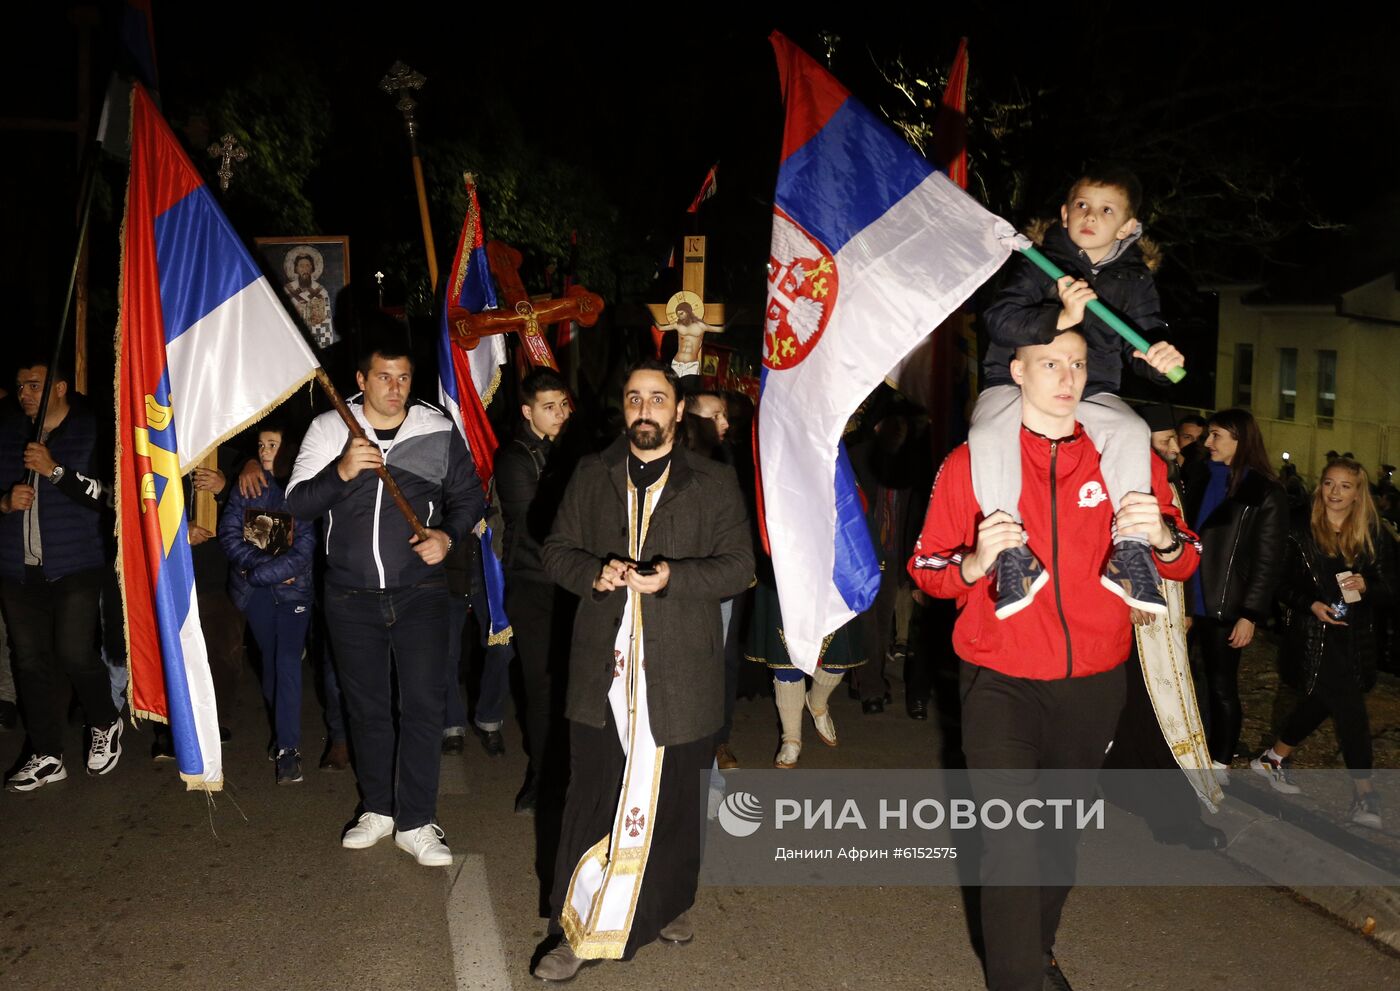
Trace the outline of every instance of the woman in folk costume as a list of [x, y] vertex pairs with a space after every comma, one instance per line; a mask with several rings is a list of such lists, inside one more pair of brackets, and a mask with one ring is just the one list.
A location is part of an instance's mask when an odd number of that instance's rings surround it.
[[1284, 645], [1285, 671], [1305, 694], [1286, 721], [1275, 744], [1250, 762], [1280, 792], [1294, 794], [1301, 790], [1291, 776], [1292, 754], [1329, 716], [1333, 719], [1347, 769], [1352, 773], [1354, 793], [1350, 819], [1358, 825], [1380, 830], [1382, 826], [1379, 800], [1372, 783], [1373, 748], [1365, 697], [1377, 678], [1377, 642], [1374, 619], [1395, 597], [1396, 548], [1393, 539], [1380, 525], [1363, 465], [1345, 456], [1330, 462], [1314, 495], [1309, 517], [1297, 522], [1290, 537], [1288, 564], [1279, 597], [1287, 610]]
[[825, 639], [816, 671], [811, 675], [811, 688], [807, 689], [805, 672], [793, 665], [788, 654], [778, 596], [769, 560], [760, 557], [761, 576], [755, 590], [746, 655], [749, 660], [766, 664], [773, 675], [774, 696], [780, 723], [780, 745], [774, 760], [774, 768], [787, 769], [795, 767], [801, 754], [804, 707], [811, 716], [819, 739], [829, 747], [838, 746], [837, 731], [829, 707], [830, 696], [847, 671], [866, 664], [860, 639], [858, 619], [850, 621]]

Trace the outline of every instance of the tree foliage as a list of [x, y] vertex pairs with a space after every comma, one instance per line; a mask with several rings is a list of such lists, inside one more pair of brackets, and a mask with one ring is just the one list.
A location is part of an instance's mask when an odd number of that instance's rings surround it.
[[[307, 192], [308, 179], [321, 163], [330, 129], [326, 92], [317, 76], [286, 63], [271, 67], [261, 67], [216, 94], [204, 110], [211, 142], [228, 132], [249, 151], [249, 159], [235, 167], [235, 175], [223, 199], [226, 210], [240, 221], [239, 227], [251, 231], [306, 233], [317, 232], [316, 212]], [[217, 183], [218, 159], [210, 158], [202, 148], [192, 150], [192, 158], [202, 167], [210, 184]]]

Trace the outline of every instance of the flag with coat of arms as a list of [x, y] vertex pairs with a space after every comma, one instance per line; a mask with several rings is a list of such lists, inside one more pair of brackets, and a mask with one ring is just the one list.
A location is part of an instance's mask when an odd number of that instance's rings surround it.
[[823, 638], [872, 605], [881, 581], [880, 565], [865, 521], [861, 497], [841, 440], [846, 423], [862, 401], [902, 359], [1000, 267], [1021, 239], [1010, 224], [986, 210], [863, 106], [835, 78], [781, 33], [770, 37], [777, 58], [785, 106], [785, 127], [774, 207], [757, 431], [762, 523], [774, 565], [787, 647], [794, 664], [809, 673], [818, 665]]

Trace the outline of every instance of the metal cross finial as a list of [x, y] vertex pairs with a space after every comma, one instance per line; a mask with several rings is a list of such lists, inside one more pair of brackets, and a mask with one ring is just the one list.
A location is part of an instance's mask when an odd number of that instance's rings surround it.
[[236, 140], [231, 133], [225, 133], [217, 143], [212, 143], [208, 148], [208, 155], [212, 158], [221, 158], [221, 164], [217, 174], [220, 180], [221, 192], [226, 192], [233, 174], [233, 163], [241, 163], [248, 157], [248, 153]]
[[398, 93], [397, 107], [403, 115], [410, 137], [415, 137], [417, 124], [414, 113], [416, 106], [416, 102], [409, 91], [420, 89], [426, 81], [426, 77], [412, 69], [401, 61], [396, 61], [390, 68], [388, 73], [379, 83], [380, 89], [391, 95]]

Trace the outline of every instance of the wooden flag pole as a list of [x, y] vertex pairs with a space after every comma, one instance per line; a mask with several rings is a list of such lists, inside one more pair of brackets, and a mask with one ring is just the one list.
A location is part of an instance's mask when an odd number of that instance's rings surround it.
[[426, 77], [397, 60], [390, 68], [389, 72], [380, 82], [380, 89], [391, 95], [397, 93], [399, 97], [396, 104], [403, 116], [409, 142], [412, 166], [429, 273], [432, 287], [435, 293], [439, 277], [437, 259], [430, 220], [421, 160], [416, 143], [417, 122], [415, 114], [416, 102], [409, 92], [418, 89], [426, 82]]
[[[392, 499], [409, 524], [420, 541], [427, 539], [428, 533], [397, 485], [386, 465], [381, 463], [375, 470]], [[322, 367], [316, 367], [315, 378], [348, 428], [352, 439], [368, 439], [360, 425]]]

